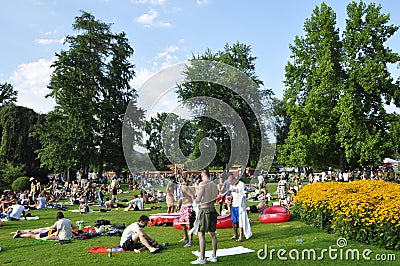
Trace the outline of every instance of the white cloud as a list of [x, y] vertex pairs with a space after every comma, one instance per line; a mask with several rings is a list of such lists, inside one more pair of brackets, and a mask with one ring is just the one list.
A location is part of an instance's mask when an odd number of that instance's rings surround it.
[[204, 5], [208, 3], [208, 0], [197, 0], [197, 4], [200, 5]]
[[170, 53], [174, 53], [174, 52], [179, 50], [179, 47], [172, 45], [168, 46], [163, 52], [157, 54], [156, 58], [158, 58], [167, 57]]
[[[156, 60], [160, 60], [164, 61], [161, 64], [161, 69], [164, 69], [178, 62], [179, 61], [179, 57], [173, 54], [180, 49], [179, 47], [174, 45], [169, 45], [164, 51], [157, 54], [155, 58]], [[158, 63], [155, 64], [158, 65]]]
[[165, 0], [132, 0], [133, 3], [138, 4], [150, 4], [163, 6], [167, 1]]
[[50, 91], [47, 87], [52, 72], [51, 65], [53, 60], [39, 59], [38, 61], [19, 65], [17, 69], [10, 78], [10, 82], [18, 93], [17, 105], [28, 107], [39, 113], [46, 113], [53, 109], [55, 105], [55, 101], [51, 98], [44, 98]]
[[63, 44], [65, 40], [65, 38], [60, 38], [62, 39], [36, 39], [35, 42], [39, 44], [47, 45], [57, 43]]
[[157, 16], [158, 18], [158, 13], [156, 10], [152, 9], [150, 9], [148, 13], [143, 14], [136, 19], [136, 22], [143, 24], [146, 27], [170, 27], [172, 26], [171, 23], [160, 21], [156, 21]]
[[143, 85], [143, 83], [156, 73], [151, 71], [147, 68], [143, 68], [145, 69], [140, 69], [135, 71], [135, 76], [130, 83], [131, 86], [137, 90], [139, 87]]
[[57, 31], [55, 30], [53, 31], [51, 31], [43, 33], [45, 36], [53, 35], [57, 33]]

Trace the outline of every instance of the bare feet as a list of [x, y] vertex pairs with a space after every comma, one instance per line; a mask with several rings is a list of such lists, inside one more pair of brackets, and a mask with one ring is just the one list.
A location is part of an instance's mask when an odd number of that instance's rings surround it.
[[234, 240], [238, 239], [237, 238], [237, 236], [233, 236], [229, 239]]
[[243, 242], [242, 238], [240, 238], [235, 241], [237, 242]]

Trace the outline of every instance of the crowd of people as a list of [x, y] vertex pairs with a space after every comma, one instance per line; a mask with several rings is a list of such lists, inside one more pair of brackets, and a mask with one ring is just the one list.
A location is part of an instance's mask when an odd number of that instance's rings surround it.
[[[211, 177], [208, 170], [203, 170], [200, 175], [180, 176], [170, 176], [156, 183], [165, 184], [165, 191], [158, 191], [153, 187], [155, 180], [147, 179], [146, 184], [143, 177], [139, 182], [138, 178], [128, 179], [128, 189], [138, 191], [132, 199], [123, 202], [118, 198], [121, 193], [125, 193], [121, 188], [121, 183], [126, 181], [115, 176], [110, 178], [109, 182], [98, 183], [84, 177], [78, 178], [70, 183], [52, 177], [47, 185], [42, 185], [32, 177], [30, 190], [18, 193], [11, 191], [4, 191], [1, 200], [1, 210], [4, 218], [9, 220], [22, 219], [26, 216], [26, 210], [49, 208], [53, 203], [78, 204], [81, 213], [87, 212], [90, 206], [94, 204], [104, 208], [124, 207], [125, 211], [136, 211], [143, 210], [146, 204], [165, 202], [169, 213], [179, 212], [179, 223], [182, 227], [184, 247], [189, 247], [193, 245], [193, 235], [197, 234], [199, 241], [200, 257], [191, 264], [204, 264], [206, 260], [204, 255], [206, 244], [205, 234], [209, 232], [212, 242], [212, 257], [208, 258], [209, 261], [216, 262], [217, 258], [216, 252], [217, 248], [216, 224], [218, 215], [230, 214], [233, 226], [233, 235], [230, 239], [240, 242], [250, 238], [252, 234], [248, 213], [253, 212], [261, 213], [273, 198], [265, 186], [264, 178], [258, 177], [258, 183], [245, 185], [241, 180], [231, 174]], [[143, 231], [149, 220], [149, 216], [141, 215], [138, 221], [125, 228], [120, 241], [121, 247], [138, 252], [148, 250], [152, 253], [159, 253], [158, 243]], [[55, 223], [53, 226], [26, 231], [22, 230], [17, 231], [13, 238], [45, 238], [51, 240], [69, 240], [72, 236], [72, 222], [65, 218], [62, 212], [58, 212]], [[280, 187], [278, 183], [278, 198], [282, 200], [285, 195], [280, 193]], [[247, 207], [247, 201], [258, 202], [255, 206]], [[285, 193], [292, 188], [285, 186]]]

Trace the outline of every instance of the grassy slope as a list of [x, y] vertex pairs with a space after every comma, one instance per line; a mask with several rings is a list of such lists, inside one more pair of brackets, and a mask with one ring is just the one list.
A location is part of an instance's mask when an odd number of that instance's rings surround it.
[[[86, 251], [93, 246], [114, 246], [119, 244], [119, 237], [101, 237], [88, 240], [75, 240], [70, 244], [56, 246], [50, 241], [40, 241], [32, 239], [12, 239], [12, 233], [19, 229], [39, 228], [53, 224], [56, 210], [49, 209], [38, 211], [31, 211], [32, 215], [41, 217], [36, 221], [20, 221], [6, 222], [6, 226], [0, 228], [0, 246], [3, 250], [0, 254], [0, 265], [146, 265], [188, 265], [190, 261], [196, 258], [190, 251], [198, 250], [198, 241], [195, 235], [195, 246], [188, 248], [183, 248], [183, 244], [178, 241], [183, 237], [183, 233], [171, 227], [148, 227], [144, 230], [160, 243], [169, 242], [168, 249], [157, 255], [152, 255], [147, 252], [139, 254], [128, 252], [121, 254], [114, 254], [111, 258], [103, 254], [90, 254]], [[319, 251], [330, 246], [337, 248], [336, 244], [337, 236], [328, 234], [310, 226], [304, 224], [294, 218], [289, 223], [273, 224], [263, 224], [257, 221], [258, 214], [249, 214], [254, 221], [252, 225], [253, 237], [239, 244], [245, 247], [255, 250], [256, 252], [242, 255], [223, 257], [219, 258], [219, 265], [248, 265], [254, 264], [271, 265], [318, 265], [397, 265], [396, 262], [360, 261], [330, 260], [327, 253], [323, 261], [298, 260], [280, 261], [275, 253], [272, 261], [268, 258], [262, 261], [257, 257], [257, 251], [267, 246], [269, 251], [273, 249], [286, 249], [288, 253], [290, 249], [296, 249], [300, 252], [304, 249], [314, 249]], [[134, 212], [125, 212], [121, 209], [115, 209], [108, 213], [94, 213], [82, 215], [78, 213], [64, 212], [66, 217], [73, 221], [84, 220], [86, 225], [93, 225], [97, 219], [108, 219], [114, 224], [129, 224], [137, 220], [140, 215], [144, 213], [148, 215], [152, 213], [166, 212], [165, 204], [156, 204], [162, 206], [163, 210]], [[219, 248], [227, 248], [240, 245], [229, 239], [232, 235], [232, 229], [217, 230]], [[393, 252], [349, 241], [347, 248], [363, 250], [369, 247], [373, 252], [371, 257], [378, 253], [388, 254]], [[132, 198], [133, 192], [119, 196], [119, 198]], [[211, 242], [207, 234], [207, 250], [211, 249]], [[395, 252], [398, 261], [400, 259], [400, 252]], [[295, 242], [300, 238], [304, 238], [304, 242]], [[270, 185], [269, 190], [273, 193], [274, 187]], [[78, 206], [70, 206], [69, 209], [76, 209]]]

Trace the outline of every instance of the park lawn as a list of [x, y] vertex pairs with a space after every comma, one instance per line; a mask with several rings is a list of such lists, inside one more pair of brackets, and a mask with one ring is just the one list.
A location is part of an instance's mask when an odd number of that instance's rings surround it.
[[[48, 209], [37, 211], [31, 211], [32, 216], [39, 216], [40, 220], [30, 221], [16, 221], [6, 222], [6, 226], [0, 227], [0, 246], [2, 250], [0, 254], [0, 265], [151, 265], [187, 265], [196, 258], [191, 252], [198, 249], [198, 243], [197, 236], [194, 236], [194, 246], [189, 248], [183, 248], [183, 243], [178, 242], [183, 236], [182, 232], [172, 227], [159, 226], [155, 227], [145, 227], [145, 231], [160, 243], [169, 242], [166, 250], [159, 254], [153, 255], [146, 252], [139, 254], [133, 252], [115, 253], [110, 257], [105, 254], [91, 254], [86, 251], [95, 246], [115, 246], [119, 244], [119, 237], [104, 236], [85, 240], [74, 240], [69, 244], [57, 246], [51, 241], [42, 241], [31, 239], [12, 238], [12, 233], [19, 229], [37, 228], [52, 225], [55, 221], [55, 215], [58, 210]], [[343, 249], [343, 260], [337, 259], [331, 260], [326, 252], [323, 260], [292, 260], [287, 256], [291, 249], [295, 249], [301, 253], [304, 249], [314, 249], [319, 257], [321, 249], [337, 248], [336, 243], [338, 236], [328, 234], [318, 229], [301, 222], [294, 217], [290, 222], [277, 224], [262, 224], [257, 220], [258, 214], [250, 214], [253, 237], [241, 243], [228, 239], [232, 236], [232, 229], [217, 229], [218, 248], [228, 248], [241, 245], [247, 248], [255, 250], [255, 252], [241, 255], [220, 257], [218, 265], [249, 265], [253, 264], [271, 265], [320, 265], [398, 265], [395, 261], [379, 262], [375, 260], [366, 261], [362, 259], [345, 261], [345, 249], [358, 249], [360, 253], [367, 248], [372, 250], [371, 258], [377, 254], [386, 254], [393, 253], [400, 261], [400, 252], [394, 252], [363, 244], [353, 241], [348, 241], [348, 246]], [[112, 224], [129, 224], [136, 221], [141, 214], [149, 215], [153, 213], [166, 213], [166, 204], [153, 204], [162, 207], [162, 210], [124, 212], [122, 208], [106, 213], [96, 213], [82, 214], [65, 211], [65, 216], [75, 222], [81, 220], [85, 221], [85, 225], [93, 225], [97, 219], [105, 219], [110, 220]], [[263, 255], [266, 244], [269, 252], [273, 249], [283, 249], [287, 251], [285, 255], [289, 261], [279, 260], [275, 251], [272, 258], [260, 259], [257, 254]], [[133, 197], [134, 192], [119, 195], [119, 200]], [[211, 240], [207, 234], [207, 250], [211, 250]], [[76, 206], [68, 206], [69, 210], [78, 208]], [[297, 242], [297, 240], [303, 238], [305, 242]], [[271, 187], [269, 192], [274, 192]], [[93, 211], [98, 208], [92, 207]]]

